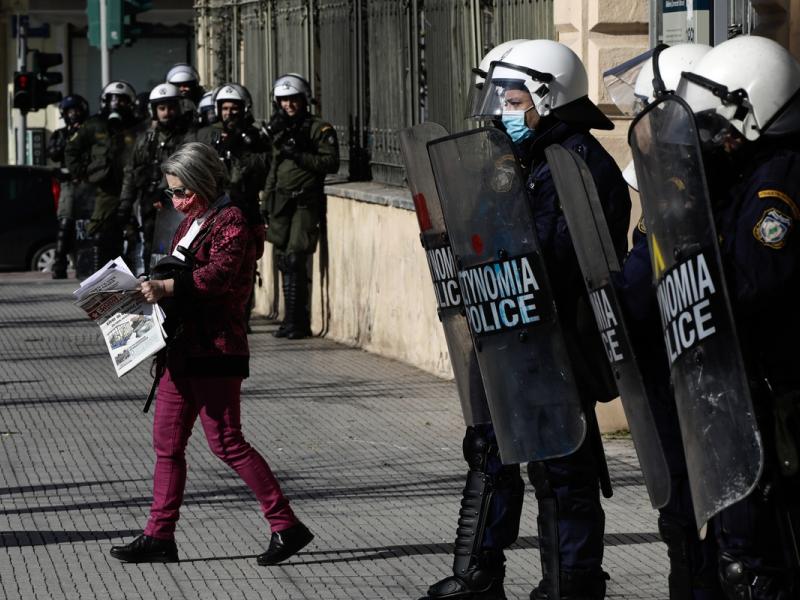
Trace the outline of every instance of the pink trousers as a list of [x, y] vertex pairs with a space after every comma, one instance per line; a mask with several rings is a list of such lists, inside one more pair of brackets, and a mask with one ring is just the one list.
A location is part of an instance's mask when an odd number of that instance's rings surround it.
[[240, 419], [240, 401], [241, 377], [197, 378], [173, 378], [167, 368], [159, 383], [154, 415], [153, 442], [156, 455], [153, 498], [149, 520], [144, 531], [146, 535], [161, 539], [173, 539], [182, 503], [187, 473], [185, 451], [194, 423], [199, 416], [211, 451], [233, 469], [254, 493], [273, 532], [285, 530], [298, 522], [267, 462], [243, 437]]

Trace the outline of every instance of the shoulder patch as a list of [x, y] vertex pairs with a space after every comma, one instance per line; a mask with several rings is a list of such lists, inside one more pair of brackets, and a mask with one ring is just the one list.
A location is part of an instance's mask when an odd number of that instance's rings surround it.
[[643, 217], [640, 217], [636, 227], [638, 231], [642, 233], [642, 234], [646, 234], [647, 232]]
[[775, 208], [771, 208], [764, 211], [760, 219], [753, 229], [753, 235], [759, 242], [768, 247], [775, 249], [782, 249], [785, 245], [786, 239], [793, 227], [793, 220], [790, 216]]
[[759, 199], [775, 198], [786, 204], [790, 210], [794, 219], [800, 220], [800, 211], [794, 201], [784, 192], [774, 189], [765, 189], [758, 192]]

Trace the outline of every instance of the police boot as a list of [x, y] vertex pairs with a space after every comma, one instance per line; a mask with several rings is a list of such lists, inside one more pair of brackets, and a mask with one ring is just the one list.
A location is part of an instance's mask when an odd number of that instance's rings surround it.
[[[483, 549], [487, 525], [501, 525], [497, 523], [489, 523], [493, 507], [497, 506], [497, 501], [503, 500], [502, 518], [507, 519], [505, 539], [494, 539], [500, 548], [508, 546], [516, 540], [522, 504], [522, 487], [518, 467], [504, 468], [501, 464], [499, 473], [495, 473], [493, 461], [499, 466], [499, 450], [483, 425], [467, 427], [462, 447], [464, 457], [469, 467], [463, 492], [454, 549], [453, 575], [438, 582], [429, 588], [427, 599], [449, 598], [482, 599], [505, 598], [503, 582], [505, 572], [503, 551]], [[510, 471], [516, 468], [516, 479]]]
[[287, 337], [291, 329], [291, 321], [294, 310], [294, 291], [296, 288], [292, 280], [296, 277], [295, 273], [291, 272], [284, 268], [283, 263], [283, 259], [280, 259], [281, 280], [284, 303], [284, 318], [279, 327], [273, 334], [274, 337], [281, 338]]
[[727, 553], [723, 552], [719, 558], [719, 576], [725, 596], [728, 600], [788, 600], [797, 598], [796, 591], [791, 589], [793, 587], [789, 581], [790, 577], [776, 571], [768, 571], [764, 570], [759, 572], [749, 568], [740, 560]]
[[294, 273], [294, 295], [291, 325], [290, 329], [286, 337], [291, 340], [302, 339], [311, 336], [309, 308], [308, 306], [309, 294], [309, 289], [306, 265], [306, 255], [299, 253], [293, 253], [288, 255], [288, 260], [290, 267]]
[[505, 574], [504, 557], [502, 551], [486, 551], [478, 554], [467, 568], [432, 585], [427, 591], [427, 595], [419, 600], [506, 600], [503, 584]]
[[67, 269], [68, 255], [72, 248], [74, 243], [75, 233], [75, 223], [73, 219], [67, 218], [62, 218], [59, 222], [59, 228], [57, 234], [55, 254], [52, 270], [52, 275], [53, 279], [65, 279], [67, 276]]

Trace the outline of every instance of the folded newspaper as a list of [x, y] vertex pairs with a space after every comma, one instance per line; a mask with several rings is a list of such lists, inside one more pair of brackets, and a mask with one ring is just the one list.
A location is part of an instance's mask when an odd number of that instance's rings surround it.
[[99, 325], [117, 374], [119, 378], [166, 346], [166, 334], [163, 327], [165, 316], [163, 310], [156, 304], [147, 304], [136, 291], [141, 283], [128, 268], [122, 258], [118, 257], [107, 264], [83, 281], [78, 289], [74, 291], [75, 304], [86, 312]]

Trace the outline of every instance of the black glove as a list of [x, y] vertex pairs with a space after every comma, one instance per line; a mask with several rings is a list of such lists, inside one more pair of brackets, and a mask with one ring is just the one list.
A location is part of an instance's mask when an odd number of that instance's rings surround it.
[[272, 140], [274, 140], [289, 127], [290, 121], [287, 115], [282, 111], [276, 111], [272, 116], [268, 122], [262, 122], [262, 131]]
[[279, 150], [279, 154], [280, 158], [287, 159], [296, 160], [302, 152], [295, 138], [291, 137], [284, 141]]

